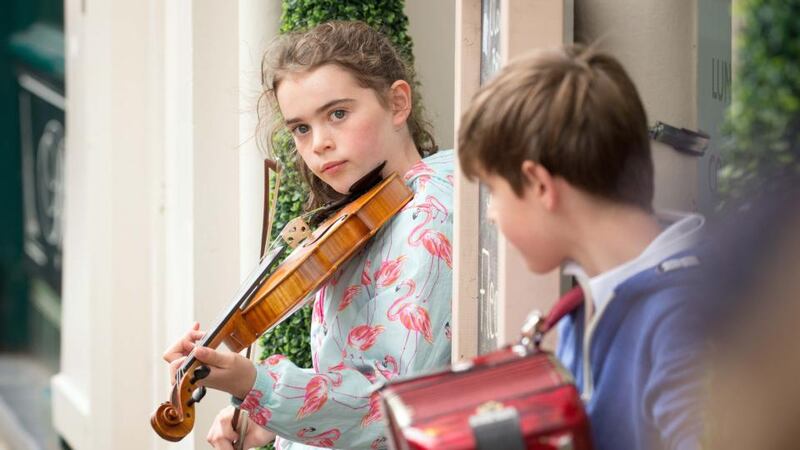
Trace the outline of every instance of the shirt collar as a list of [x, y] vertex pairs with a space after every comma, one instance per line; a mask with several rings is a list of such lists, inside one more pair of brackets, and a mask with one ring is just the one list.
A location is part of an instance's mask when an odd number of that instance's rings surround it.
[[635, 258], [607, 271], [590, 278], [581, 266], [574, 262], [568, 262], [563, 269], [565, 274], [575, 276], [588, 298], [593, 302], [594, 311], [601, 312], [613, 296], [616, 287], [635, 274], [654, 266], [670, 256], [689, 249], [696, 244], [699, 238], [701, 229], [705, 221], [702, 215], [692, 213], [690, 214], [671, 211], [659, 211], [656, 216], [660, 223], [667, 227], [648, 245], [642, 253]]

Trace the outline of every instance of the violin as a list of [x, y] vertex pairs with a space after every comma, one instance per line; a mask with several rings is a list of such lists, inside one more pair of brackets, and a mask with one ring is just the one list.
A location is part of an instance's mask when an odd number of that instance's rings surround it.
[[[316, 229], [301, 240], [293, 233], [284, 238], [293, 249], [283, 262], [276, 266], [277, 262], [286, 250], [286, 246], [277, 246], [268, 252], [242, 285], [229, 306], [222, 313], [216, 324], [197, 345], [215, 349], [223, 342], [232, 351], [237, 353], [251, 344], [262, 334], [272, 329], [309, 301], [312, 294], [325, 282], [413, 197], [413, 193], [397, 174], [392, 174], [368, 189], [364, 189], [364, 184], [373, 184], [381, 166], [351, 188], [351, 193], [356, 192], [359, 196], [349, 202], [325, 219]], [[190, 353], [178, 371], [169, 401], [163, 403], [151, 414], [151, 424], [156, 433], [165, 440], [176, 442], [186, 436], [193, 428], [195, 417], [195, 406], [205, 395], [206, 389], [196, 383], [208, 375], [209, 370]], [[275, 271], [268, 275], [274, 266]]]

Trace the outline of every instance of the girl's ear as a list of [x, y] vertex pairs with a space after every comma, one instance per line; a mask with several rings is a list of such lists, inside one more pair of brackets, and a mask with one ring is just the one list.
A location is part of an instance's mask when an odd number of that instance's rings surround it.
[[408, 118], [412, 109], [412, 101], [411, 88], [408, 82], [401, 80], [396, 80], [391, 86], [389, 90], [389, 102], [393, 116], [393, 122], [396, 128], [402, 126]]
[[545, 167], [530, 160], [527, 160], [522, 163], [521, 169], [524, 177], [527, 184], [529, 193], [537, 199], [546, 210], [553, 211], [557, 205], [559, 196], [554, 178], [550, 172]]

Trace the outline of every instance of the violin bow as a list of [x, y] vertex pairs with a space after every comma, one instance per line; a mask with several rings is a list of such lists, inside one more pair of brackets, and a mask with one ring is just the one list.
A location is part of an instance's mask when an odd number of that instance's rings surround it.
[[[264, 198], [260, 252], [260, 258], [263, 258], [267, 251], [267, 247], [271, 239], [271, 230], [277, 203], [277, 198], [280, 186], [280, 174], [281, 176], [280, 164], [276, 161], [265, 157], [264, 164]], [[249, 422], [246, 411], [244, 412], [236, 406], [232, 420], [232, 428], [240, 434], [235, 444], [235, 450], [243, 450], [244, 442]], [[270, 189], [270, 171], [274, 172], [275, 176], [275, 186], [274, 190]], [[252, 348], [255, 344], [255, 342], [246, 348], [246, 358], [251, 359]]]

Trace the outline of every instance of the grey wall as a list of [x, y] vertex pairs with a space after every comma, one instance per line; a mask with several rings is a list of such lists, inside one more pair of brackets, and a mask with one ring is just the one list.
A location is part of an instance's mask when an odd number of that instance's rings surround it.
[[414, 43], [414, 51], [418, 78], [422, 85], [421, 94], [430, 119], [434, 127], [434, 133], [440, 148], [453, 148], [454, 142], [453, 130], [454, 124], [454, 77], [455, 47], [455, 0], [406, 0], [405, 11], [409, 19], [409, 31]]
[[[650, 124], [658, 120], [680, 127], [697, 129], [697, 96], [696, 79], [697, 43], [696, 22], [697, 0], [668, 1], [654, 0], [575, 0], [575, 40], [581, 42], [594, 42], [620, 59], [637, 86], [645, 106]], [[655, 208], [695, 209], [697, 200], [697, 158], [681, 155], [671, 148], [660, 144], [654, 144], [653, 151], [656, 170]]]

